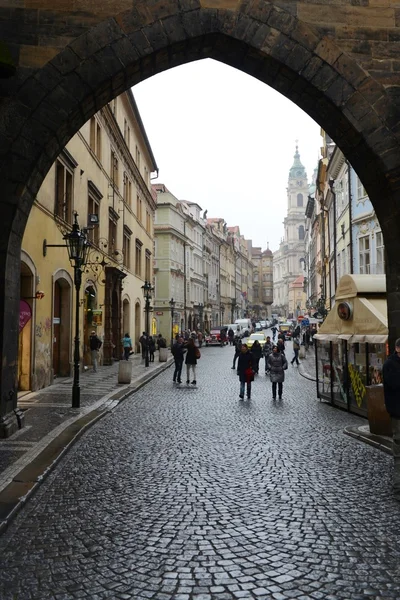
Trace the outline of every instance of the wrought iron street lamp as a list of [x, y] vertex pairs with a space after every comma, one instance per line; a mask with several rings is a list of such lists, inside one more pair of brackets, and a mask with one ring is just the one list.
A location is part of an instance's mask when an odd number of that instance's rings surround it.
[[174, 311], [176, 303], [172, 297], [170, 301], [169, 302], [171, 314], [171, 350], [173, 346], [174, 335], [173, 333], [174, 321]]
[[91, 246], [84, 231], [80, 229], [77, 219], [78, 215], [77, 212], [74, 212], [74, 221], [71, 232], [66, 233], [63, 237], [66, 243], [70, 262], [74, 270], [74, 281], [76, 292], [75, 321], [74, 356], [74, 374], [72, 392], [72, 408], [80, 408], [80, 340], [79, 317], [79, 311], [80, 303], [79, 298], [82, 279], [82, 272], [88, 259], [88, 254]]
[[231, 323], [234, 323], [234, 312], [236, 308], [237, 304], [236, 302], [236, 298], [232, 298], [231, 301]]
[[149, 321], [149, 314], [151, 309], [150, 302], [152, 295], [151, 295], [154, 290], [150, 282], [146, 281], [142, 287], [144, 297], [145, 301], [145, 313], [146, 317], [145, 322], [145, 331], [147, 339], [146, 343], [145, 356], [145, 367], [149, 367], [149, 351], [148, 342], [150, 326]]
[[222, 327], [224, 320], [225, 305], [221, 303], [220, 307], [220, 324]]

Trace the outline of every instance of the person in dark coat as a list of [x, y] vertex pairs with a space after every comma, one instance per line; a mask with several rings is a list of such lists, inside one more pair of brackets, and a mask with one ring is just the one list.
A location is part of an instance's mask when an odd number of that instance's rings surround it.
[[259, 372], [259, 362], [261, 358], [262, 354], [262, 348], [258, 340], [255, 340], [252, 346], [251, 351], [254, 360], [253, 369], [257, 375]]
[[242, 343], [240, 339], [239, 338], [236, 342], [235, 347], [235, 352], [234, 356], [232, 369], [235, 369], [236, 367], [236, 361], [239, 357], [241, 352], [242, 344]]
[[274, 400], [276, 400], [276, 396], [277, 386], [278, 384], [278, 396], [281, 401], [282, 397], [283, 387], [284, 377], [285, 379], [284, 370], [288, 369], [288, 364], [284, 353], [281, 353], [278, 346], [274, 346], [272, 352], [269, 356], [268, 361], [270, 372], [270, 377], [272, 384], [272, 395]]
[[241, 349], [240, 355], [239, 355], [237, 372], [238, 372], [240, 383], [240, 389], [239, 398], [244, 399], [245, 385], [247, 385], [247, 398], [250, 399], [251, 397], [251, 384], [252, 378], [249, 374], [249, 370], [253, 368], [253, 356], [246, 344], [242, 344]]
[[139, 338], [139, 342], [141, 345], [142, 359], [145, 359], [146, 351], [148, 340], [148, 338], [146, 332], [143, 332], [141, 337]]
[[278, 338], [277, 342], [277, 346], [280, 352], [284, 354], [285, 350], [285, 343], [283, 339], [282, 338]]
[[400, 337], [395, 341], [395, 352], [387, 358], [383, 365], [382, 373], [383, 377], [384, 395], [385, 407], [391, 418], [393, 439], [392, 447], [394, 462], [393, 483], [392, 481], [393, 490], [400, 500]]
[[156, 347], [156, 343], [153, 337], [149, 335], [148, 342], [149, 358], [149, 362], [154, 362], [154, 358]]
[[265, 374], [269, 376], [269, 371], [268, 358], [272, 351], [273, 345], [270, 336], [267, 336], [266, 342], [263, 348], [263, 354], [265, 358]]
[[184, 343], [183, 337], [179, 336], [178, 335], [172, 348], [172, 353], [174, 357], [175, 364], [175, 368], [173, 376], [173, 382], [182, 383], [181, 378], [181, 374], [185, 352]]
[[187, 369], [187, 379], [186, 383], [189, 384], [190, 382], [190, 371], [193, 370], [193, 379], [191, 383], [195, 385], [197, 384], [196, 376], [196, 372], [197, 358], [199, 350], [196, 346], [193, 338], [190, 338], [186, 344], [185, 347], [187, 351], [185, 362]]
[[229, 328], [228, 333], [229, 344], [232, 345], [234, 344], [234, 339], [235, 335], [233, 329], [231, 328]]

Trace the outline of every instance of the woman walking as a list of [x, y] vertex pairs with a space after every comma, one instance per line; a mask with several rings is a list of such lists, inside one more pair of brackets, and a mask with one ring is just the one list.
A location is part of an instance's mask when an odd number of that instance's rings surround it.
[[122, 339], [122, 342], [124, 354], [124, 358], [126, 361], [129, 360], [130, 353], [132, 350], [132, 341], [129, 335], [129, 333], [125, 333], [125, 335]]
[[257, 375], [259, 372], [259, 362], [261, 358], [262, 354], [262, 348], [258, 340], [255, 340], [251, 349], [251, 353], [253, 356], [254, 361], [253, 368], [254, 371]]
[[151, 335], [148, 339], [149, 360], [149, 362], [154, 362], [154, 358], [156, 347], [156, 343], [153, 337]]
[[200, 350], [196, 347], [194, 339], [190, 338], [186, 345], [186, 350], [187, 350], [185, 362], [187, 370], [187, 379], [186, 383], [189, 384], [190, 382], [190, 372], [192, 369], [193, 375], [193, 379], [191, 383], [195, 386], [197, 382], [196, 379], [196, 370], [197, 360], [200, 356]]
[[242, 400], [244, 398], [245, 386], [247, 383], [247, 398], [250, 399], [251, 397], [251, 383], [254, 379], [253, 368], [253, 355], [249, 350], [247, 344], [242, 344], [241, 351], [240, 355], [239, 355], [237, 371], [239, 376], [240, 384], [240, 391], [239, 396]]
[[283, 385], [284, 380], [285, 376], [284, 371], [288, 368], [288, 364], [284, 353], [281, 353], [278, 346], [274, 346], [272, 352], [268, 358], [268, 363], [270, 371], [270, 377], [272, 384], [272, 392], [273, 400], [276, 400], [277, 385], [278, 383], [278, 396], [280, 400], [282, 399]]

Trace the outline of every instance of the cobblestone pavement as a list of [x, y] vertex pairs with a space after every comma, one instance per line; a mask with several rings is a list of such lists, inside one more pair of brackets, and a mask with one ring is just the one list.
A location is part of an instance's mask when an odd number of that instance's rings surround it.
[[345, 426], [366, 422], [317, 401], [314, 383], [301, 378], [296, 368], [289, 365], [282, 402], [271, 400], [271, 385], [262, 373], [255, 382], [251, 401], [239, 401], [237, 376], [231, 368], [232, 348], [203, 348], [197, 379], [198, 389], [173, 387], [170, 368], [92, 428], [50, 474], [37, 493], [0, 539], [0, 599], [5, 600], [144, 599], [169, 600], [305, 599], [324, 600], [392, 599], [400, 597], [400, 508], [390, 495], [391, 457], [342, 434]]

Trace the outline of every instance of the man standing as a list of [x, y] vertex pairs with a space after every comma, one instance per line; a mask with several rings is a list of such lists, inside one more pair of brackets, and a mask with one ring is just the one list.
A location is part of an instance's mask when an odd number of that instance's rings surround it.
[[99, 338], [96, 333], [97, 332], [93, 330], [90, 335], [89, 342], [91, 353], [91, 358], [93, 370], [93, 372], [97, 372], [98, 360], [99, 350], [102, 345], [102, 341]]
[[393, 440], [393, 454], [394, 462], [393, 485], [393, 491], [400, 500], [400, 337], [395, 341], [395, 352], [384, 362], [382, 371], [383, 377], [385, 406], [387, 411], [391, 417]]
[[141, 343], [142, 359], [145, 359], [147, 345], [148, 343], [148, 339], [146, 333], [147, 332], [142, 332], [142, 336], [139, 339], [140, 345]]
[[181, 336], [177, 336], [176, 340], [172, 348], [172, 353], [174, 357], [175, 364], [175, 368], [173, 376], [173, 382], [181, 383], [181, 374], [183, 363], [185, 350], [184, 345], [184, 341]]

